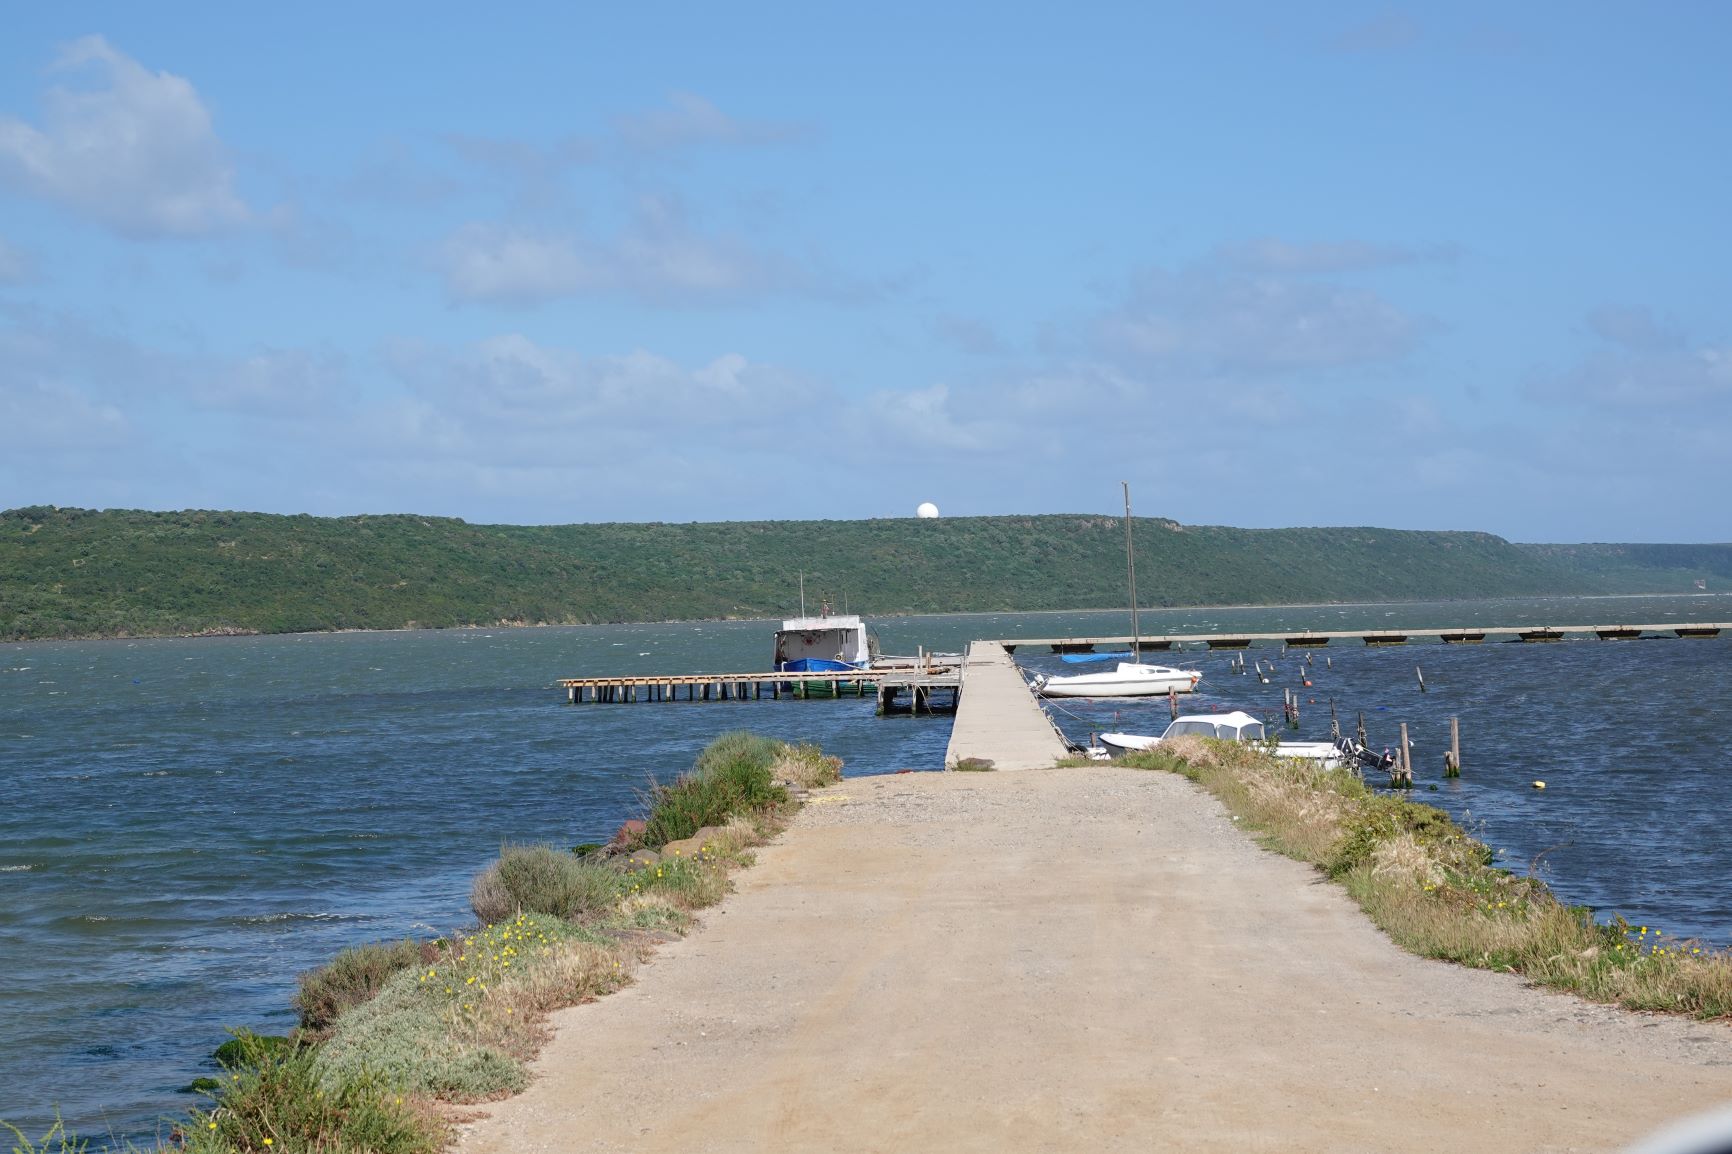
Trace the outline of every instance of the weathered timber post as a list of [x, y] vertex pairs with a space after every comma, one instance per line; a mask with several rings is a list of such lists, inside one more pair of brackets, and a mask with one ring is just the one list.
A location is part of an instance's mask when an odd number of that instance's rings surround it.
[[1459, 717], [1452, 716], [1450, 720], [1450, 748], [1445, 755], [1445, 778], [1459, 778], [1461, 765], [1460, 754]]
[[1419, 689], [1422, 693], [1427, 692], [1427, 689], [1423, 673], [1420, 667], [1416, 665], [1415, 670]]
[[1392, 773], [1391, 785], [1406, 788], [1412, 786], [1411, 751], [1407, 723], [1403, 722], [1400, 725], [1400, 759], [1396, 772]]

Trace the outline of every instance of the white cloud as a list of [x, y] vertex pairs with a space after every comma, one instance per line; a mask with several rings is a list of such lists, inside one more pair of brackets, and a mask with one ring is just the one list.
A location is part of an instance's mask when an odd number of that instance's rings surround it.
[[447, 294], [453, 299], [509, 305], [532, 305], [573, 294], [600, 282], [599, 275], [579, 252], [579, 243], [572, 235], [474, 223], [462, 227], [445, 241], [437, 262], [443, 275]]
[[1587, 322], [1589, 329], [1600, 338], [1629, 349], [1642, 350], [1676, 349], [1684, 344], [1683, 334], [1674, 328], [1660, 323], [1646, 307], [1605, 306], [1594, 310], [1588, 315]]
[[1620, 349], [1597, 352], [1563, 372], [1536, 380], [1529, 393], [1541, 401], [1570, 403], [1642, 416], [1650, 426], [1686, 424], [1698, 427], [1705, 421], [1721, 427], [1732, 426], [1732, 346], [1703, 346], [1684, 349]]
[[194, 400], [208, 408], [232, 412], [272, 417], [326, 418], [332, 416], [340, 400], [347, 369], [342, 358], [334, 354], [300, 349], [266, 349], [234, 360], [221, 362], [205, 376], [204, 385], [191, 391]]
[[787, 422], [822, 401], [826, 391], [799, 374], [729, 352], [693, 368], [646, 350], [592, 356], [513, 333], [489, 338], [459, 349], [406, 343], [388, 351], [389, 365], [408, 390], [408, 401], [378, 413], [387, 434], [406, 451], [460, 456], [485, 465], [553, 464], [583, 460], [624, 460], [655, 442], [695, 436], [706, 453], [741, 451], [787, 431]]
[[125, 439], [130, 426], [119, 408], [92, 397], [68, 382], [44, 378], [16, 379], [0, 373], [0, 427], [6, 430], [7, 453], [22, 456], [36, 456], [68, 452], [89, 452], [114, 446]]
[[664, 196], [641, 198], [631, 224], [617, 236], [601, 241], [587, 240], [571, 232], [475, 223], [460, 228], [447, 239], [436, 261], [452, 300], [523, 306], [594, 292], [623, 293], [651, 303], [736, 303], [777, 291], [816, 288], [818, 277], [777, 254], [761, 251], [737, 237], [705, 235], [693, 228], [680, 202]]
[[1210, 376], [1319, 370], [1394, 361], [1415, 349], [1426, 325], [1373, 292], [1291, 276], [1249, 274], [1205, 265], [1176, 274], [1156, 270], [1144, 276], [1119, 306], [1100, 319], [1095, 332], [1103, 354], [1132, 371], [1160, 370]]
[[89, 87], [51, 87], [45, 94], [42, 128], [11, 117], [0, 118], [0, 180], [99, 221], [125, 236], [142, 237], [198, 235], [246, 222], [250, 212], [234, 189], [233, 173], [205, 106], [189, 81], [166, 72], [149, 71], [98, 36], [88, 36], [67, 46], [55, 63], [55, 71], [94, 79]]
[[1216, 250], [1211, 262], [1222, 267], [1253, 273], [1288, 275], [1339, 273], [1402, 265], [1453, 260], [1459, 254], [1451, 245], [1422, 248], [1354, 241], [1298, 243], [1268, 237], [1223, 247]]
[[752, 121], [729, 116], [703, 97], [689, 92], [675, 91], [668, 95], [666, 107], [620, 117], [615, 121], [615, 131], [621, 144], [632, 151], [658, 152], [704, 145], [754, 146], [787, 143], [808, 136], [812, 130], [807, 126], [789, 122]]

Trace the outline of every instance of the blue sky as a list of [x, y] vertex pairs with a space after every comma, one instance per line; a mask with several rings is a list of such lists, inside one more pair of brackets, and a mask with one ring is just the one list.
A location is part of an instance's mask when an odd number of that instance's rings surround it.
[[1726, 149], [1732, 7], [1706, 3], [1657, 6], [954, 5], [513, 6], [501, 14], [452, 5], [43, 5], [12, 11], [0, 49], [0, 503], [335, 513], [410, 511], [500, 522], [905, 516], [930, 499], [948, 515], [1113, 510], [1127, 478], [1139, 512], [1197, 523], [1485, 529], [1519, 540], [1727, 540], [1732, 444], [1732, 154]]

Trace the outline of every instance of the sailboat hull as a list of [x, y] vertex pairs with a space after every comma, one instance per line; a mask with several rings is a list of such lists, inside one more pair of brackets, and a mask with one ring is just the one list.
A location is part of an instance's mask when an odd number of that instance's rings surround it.
[[1037, 676], [1032, 683], [1037, 693], [1047, 697], [1086, 697], [1090, 698], [1164, 696], [1170, 693], [1185, 694], [1193, 692], [1201, 678], [1200, 671], [1128, 662], [1120, 664], [1114, 672], [1065, 676]]

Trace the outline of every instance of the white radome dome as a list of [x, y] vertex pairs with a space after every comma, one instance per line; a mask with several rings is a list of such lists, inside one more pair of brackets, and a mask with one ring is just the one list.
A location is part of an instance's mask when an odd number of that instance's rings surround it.
[[916, 514], [918, 518], [925, 519], [935, 519], [939, 517], [939, 511], [937, 505], [931, 502], [924, 502], [917, 507]]

